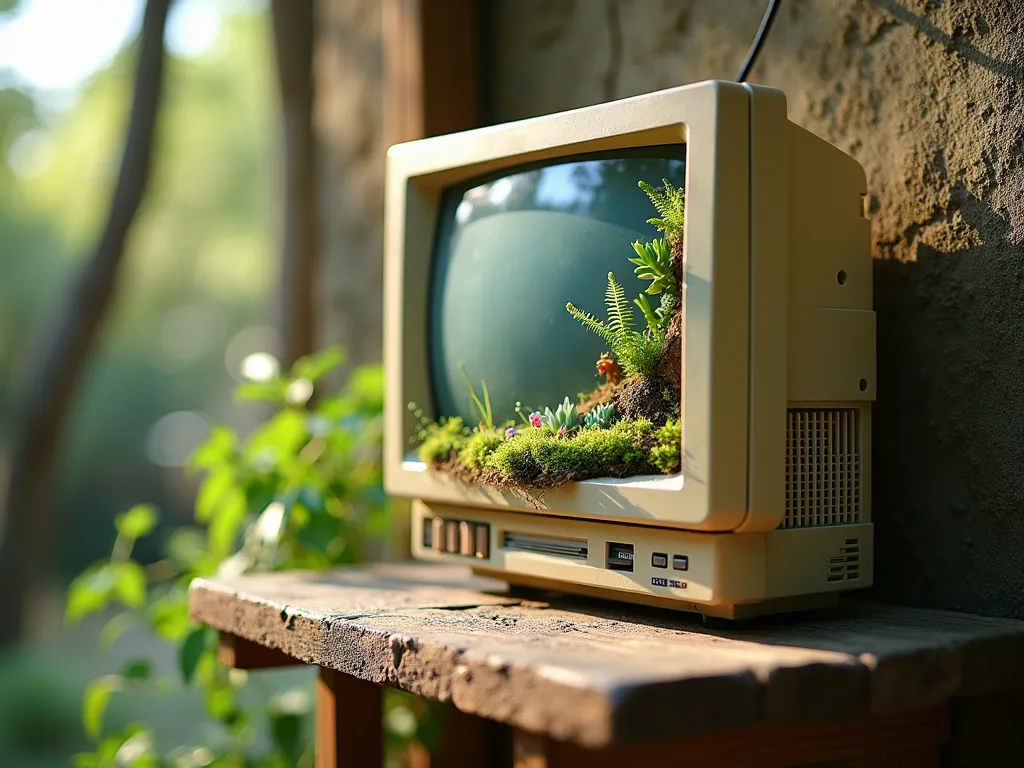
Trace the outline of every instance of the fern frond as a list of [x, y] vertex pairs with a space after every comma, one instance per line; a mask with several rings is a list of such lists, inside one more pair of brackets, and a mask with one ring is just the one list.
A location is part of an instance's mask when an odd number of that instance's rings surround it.
[[672, 185], [667, 179], [662, 179], [663, 187], [659, 189], [643, 181], [638, 182], [638, 186], [645, 192], [661, 217], [649, 219], [648, 223], [665, 232], [666, 238], [673, 241], [683, 236], [685, 209], [685, 191]]
[[612, 329], [589, 313], [579, 309], [570, 302], [566, 304], [566, 310], [587, 329], [593, 332], [610, 344], [613, 338], [616, 334]]
[[625, 294], [624, 288], [618, 282], [613, 273], [609, 272], [605, 300], [609, 319], [607, 326], [610, 331], [614, 333], [633, 330], [634, 322], [633, 313]]

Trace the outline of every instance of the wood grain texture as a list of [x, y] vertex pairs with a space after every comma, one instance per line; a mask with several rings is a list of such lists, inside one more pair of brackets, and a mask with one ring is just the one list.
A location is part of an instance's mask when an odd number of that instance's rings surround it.
[[1024, 622], [851, 602], [823, 614], [766, 620], [744, 629], [708, 630], [685, 614], [561, 596], [513, 596], [499, 583], [450, 566], [410, 564], [345, 569], [326, 574], [287, 573], [193, 582], [190, 608], [195, 619], [300, 659], [376, 683], [388, 683], [433, 699], [452, 702], [461, 710], [550, 737], [592, 747], [683, 737], [756, 724], [801, 725], [907, 713], [939, 706], [953, 696], [1023, 688]]

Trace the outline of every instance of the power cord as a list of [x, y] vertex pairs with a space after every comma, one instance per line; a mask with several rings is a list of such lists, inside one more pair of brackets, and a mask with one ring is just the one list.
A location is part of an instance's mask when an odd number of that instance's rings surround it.
[[748, 75], [754, 64], [773, 21], [781, 0], [769, 0], [769, 2], [754, 40], [745, 60], [740, 70], [735, 79], [736, 82], [741, 83], [745, 82]]

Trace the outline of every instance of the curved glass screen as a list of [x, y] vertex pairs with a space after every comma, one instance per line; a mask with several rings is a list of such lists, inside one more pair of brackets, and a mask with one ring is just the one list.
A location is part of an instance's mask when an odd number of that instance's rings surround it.
[[[633, 297], [648, 286], [633, 275], [633, 240], [649, 241], [659, 234], [646, 220], [658, 214], [636, 182], [642, 180], [658, 186], [663, 178], [682, 188], [685, 181], [685, 145], [672, 145], [564, 160], [540, 166], [526, 167], [449, 190], [443, 202], [431, 280], [429, 334], [432, 387], [438, 415], [461, 416], [470, 426], [477, 423], [460, 365], [478, 389], [481, 378], [487, 382], [496, 422], [513, 418], [517, 400], [530, 409], [555, 406], [567, 396], [575, 404], [578, 393], [589, 392], [601, 383], [594, 365], [607, 345], [566, 313], [567, 301], [604, 319], [604, 298], [609, 270]], [[637, 326], [643, 326], [642, 314], [636, 310]]]

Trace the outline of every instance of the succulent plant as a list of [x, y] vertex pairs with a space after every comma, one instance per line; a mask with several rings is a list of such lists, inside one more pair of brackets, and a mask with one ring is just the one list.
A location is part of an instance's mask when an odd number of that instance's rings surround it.
[[575, 406], [571, 404], [569, 398], [565, 397], [563, 403], [557, 407], [553, 413], [550, 408], [545, 408], [544, 414], [541, 417], [542, 424], [557, 434], [564, 434], [579, 425], [578, 415]]
[[608, 403], [595, 406], [592, 410], [587, 413], [585, 417], [585, 425], [589, 427], [597, 426], [602, 429], [607, 429], [616, 421], [615, 404]]

